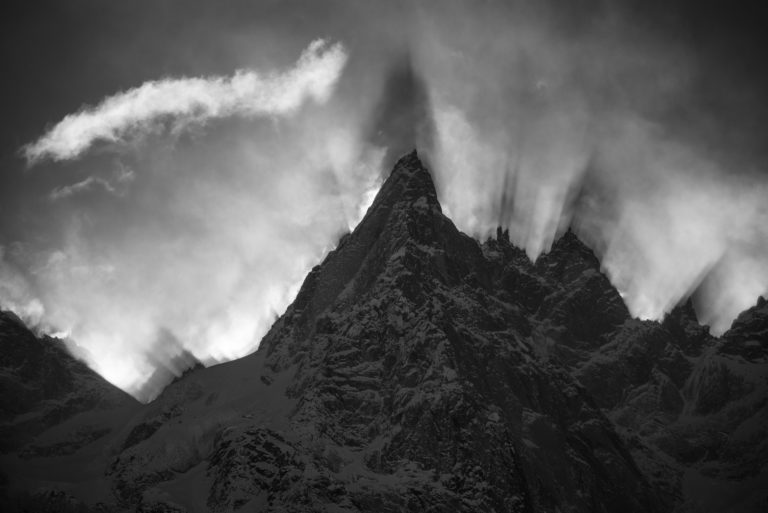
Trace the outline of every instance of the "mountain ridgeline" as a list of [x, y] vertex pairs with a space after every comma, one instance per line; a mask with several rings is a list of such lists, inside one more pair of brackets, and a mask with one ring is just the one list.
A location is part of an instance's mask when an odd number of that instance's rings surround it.
[[[229, 363], [188, 372], [146, 406], [114, 397], [97, 408], [71, 408], [56, 421], [39, 412], [61, 402], [40, 387], [40, 397], [4, 407], [2, 430], [15, 434], [2, 448], [4, 510], [181, 512], [286, 511], [649, 512], [756, 512], [768, 509], [768, 306], [764, 300], [742, 314], [724, 336], [716, 339], [697, 323], [691, 304], [680, 305], [662, 323], [633, 319], [592, 252], [569, 231], [533, 264], [502, 232], [482, 244], [460, 232], [442, 212], [430, 175], [415, 152], [400, 158], [361, 223], [308, 275], [293, 304], [275, 323], [254, 354]], [[25, 381], [5, 355], [18, 349], [19, 334], [1, 332], [4, 396]], [[49, 418], [22, 436], [25, 418]], [[64, 380], [59, 373], [39, 379]]]

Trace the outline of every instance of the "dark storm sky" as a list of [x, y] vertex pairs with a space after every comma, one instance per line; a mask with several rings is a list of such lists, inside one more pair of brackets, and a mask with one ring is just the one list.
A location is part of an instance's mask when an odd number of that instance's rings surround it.
[[[95, 368], [124, 388], [135, 391], [151, 372], [160, 335], [170, 333], [205, 362], [226, 360], [253, 350], [275, 315], [285, 307], [306, 272], [359, 218], [393, 155], [415, 141], [429, 158], [444, 207], [461, 229], [483, 238], [501, 221], [534, 259], [570, 224], [600, 253], [606, 271], [636, 316], [657, 318], [693, 292], [701, 319], [722, 332], [734, 315], [768, 290], [768, 131], [766, 6], [761, 2], [714, 2], [288, 1], [161, 1], [147, 2], [10, 2], [1, 20], [3, 125], [0, 129], [0, 302], [46, 329], [70, 335]], [[164, 81], [194, 99], [193, 81], [230, 84], [237, 71], [281, 81], [287, 91], [306, 78], [312, 84], [294, 109], [258, 109], [228, 93], [216, 98], [217, 114], [164, 112], [142, 105], [147, 116], [118, 122], [114, 141], [96, 138], [69, 157], [44, 152], [33, 162], [23, 152], [52, 133], [65, 117], [90, 113], [89, 122], [101, 126], [106, 116], [101, 102], [153, 81]], [[314, 95], [317, 77], [301, 67], [301, 57], [319, 39], [326, 45], [310, 60], [328, 81], [328, 96]], [[328, 61], [333, 45], [343, 53], [344, 61]], [[413, 116], [396, 107], [413, 106]]]

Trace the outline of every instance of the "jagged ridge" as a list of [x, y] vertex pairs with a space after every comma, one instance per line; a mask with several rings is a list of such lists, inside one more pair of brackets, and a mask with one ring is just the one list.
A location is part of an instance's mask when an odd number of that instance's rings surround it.
[[[534, 264], [502, 234], [481, 244], [459, 232], [442, 213], [430, 176], [414, 152], [399, 160], [362, 222], [309, 274], [295, 301], [269, 331], [257, 353], [235, 362], [192, 372], [171, 386], [116, 435], [106, 475], [119, 504], [140, 510], [391, 511], [661, 511], [714, 508], [733, 502], [731, 490], [740, 493], [737, 511], [758, 511], [765, 497], [766, 425], [765, 377], [767, 312], [764, 303], [742, 316], [722, 340], [710, 337], [684, 305], [662, 323], [633, 321], [593, 255], [570, 231]], [[700, 505], [687, 495], [703, 487], [710, 491]]]

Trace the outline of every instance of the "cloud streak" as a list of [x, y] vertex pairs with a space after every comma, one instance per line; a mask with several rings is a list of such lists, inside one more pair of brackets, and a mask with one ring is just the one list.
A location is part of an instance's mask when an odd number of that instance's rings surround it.
[[310, 99], [321, 104], [328, 100], [349, 56], [341, 43], [330, 44], [323, 40], [315, 40], [303, 52], [293, 68], [283, 72], [263, 75], [255, 71], [239, 70], [229, 77], [186, 78], [149, 81], [140, 86], [106, 98], [98, 105], [67, 116], [38, 140], [23, 147], [23, 154], [30, 165], [45, 159], [59, 161], [76, 159], [98, 142], [117, 143], [159, 130], [168, 125], [173, 133], [183, 132], [191, 126], [203, 124], [210, 120], [234, 116], [255, 117], [292, 114]]
[[48, 196], [51, 201], [57, 201], [69, 198], [73, 196], [92, 191], [100, 188], [104, 191], [115, 196], [124, 196], [127, 187], [135, 178], [135, 173], [132, 169], [121, 165], [116, 171], [112, 180], [92, 175], [80, 181], [70, 185], [59, 186], [53, 189]]

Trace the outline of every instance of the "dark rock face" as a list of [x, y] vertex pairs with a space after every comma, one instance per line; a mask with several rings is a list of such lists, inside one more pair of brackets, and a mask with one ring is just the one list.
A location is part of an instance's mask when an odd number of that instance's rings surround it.
[[[62, 476], [75, 482], [88, 480], [90, 473], [91, 458], [96, 462], [124, 423], [140, 409], [141, 405], [129, 395], [109, 383], [83, 363], [70, 355], [62, 341], [48, 337], [37, 337], [11, 312], [0, 312], [0, 478], [0, 511], [76, 512], [103, 510], [92, 504], [88, 505], [61, 487], [46, 487], [48, 479], [39, 475], [41, 466], [51, 476]], [[102, 466], [97, 472], [97, 477], [104, 473]]]
[[[187, 373], [124, 424], [97, 462], [117, 506], [142, 511], [473, 511], [550, 512], [763, 511], [766, 505], [768, 446], [767, 344], [768, 312], [764, 301], [742, 315], [722, 339], [714, 339], [697, 323], [691, 305], [681, 305], [661, 323], [632, 319], [593, 253], [568, 231], [534, 265], [500, 230], [496, 238], [481, 244], [458, 231], [442, 212], [429, 174], [414, 152], [400, 159], [362, 222], [307, 277], [294, 303], [270, 330], [256, 353], [238, 361]], [[87, 448], [67, 453], [74, 459]]]
[[[373, 487], [385, 508], [404, 509], [511, 511], [553, 510], [563, 503], [581, 511], [654, 511], [656, 500], [608, 422], [569, 374], [536, 358], [526, 308], [515, 301], [518, 289], [498, 290], [498, 284], [517, 279], [487, 259], [481, 246], [460, 232], [442, 215], [430, 177], [414, 153], [400, 160], [363, 221], [308, 279], [296, 302], [264, 343], [267, 362], [275, 372], [294, 365], [298, 368], [288, 393], [299, 401], [292, 418], [334, 450], [352, 448], [367, 471], [397, 484]], [[351, 505], [363, 497], [338, 478], [339, 471], [324, 465], [321, 470], [338, 483]], [[546, 270], [559, 276], [576, 272], [569, 267]], [[300, 480], [294, 486], [309, 487], [313, 484]], [[531, 290], [543, 303], [546, 295]], [[510, 247], [511, 259], [519, 255]]]
[[762, 299], [758, 305], [744, 313], [721, 339], [712, 338], [696, 321], [690, 303], [678, 307], [661, 323], [629, 319], [603, 337], [601, 347], [588, 352], [568, 352], [568, 367], [614, 424], [641, 468], [657, 489], [663, 492], [669, 505], [681, 511], [762, 511], [768, 504], [768, 437], [768, 360], [763, 356], [768, 347], [765, 329], [768, 324], [768, 313]]
[[[85, 364], [71, 356], [60, 340], [36, 336], [13, 313], [0, 311], [0, 434], [0, 451], [4, 452], [22, 446], [36, 435], [55, 425], [60, 424], [78, 413], [96, 409], [109, 409], [135, 406], [139, 404], [127, 394], [108, 383]], [[75, 449], [78, 444], [84, 445], [103, 433], [103, 429], [81, 430], [70, 443], [60, 442], [50, 449], [55, 453], [66, 452]], [[36, 452], [43, 451], [41, 447], [31, 446], [26, 449]]]

